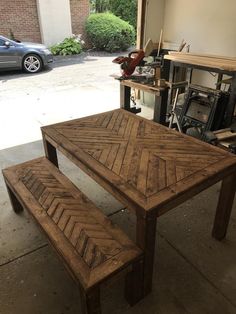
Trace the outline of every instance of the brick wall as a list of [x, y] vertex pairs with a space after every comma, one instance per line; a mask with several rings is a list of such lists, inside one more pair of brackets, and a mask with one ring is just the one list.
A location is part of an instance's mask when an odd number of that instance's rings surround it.
[[73, 34], [82, 34], [82, 38], [85, 40], [86, 40], [85, 30], [84, 28], [85, 22], [88, 16], [90, 11], [89, 0], [70, 0], [71, 12], [72, 26], [72, 30]]
[[[10, 37], [10, 28], [13, 32], [15, 37], [16, 38], [22, 41], [26, 41], [41, 42], [41, 37], [39, 25], [37, 9], [36, 0], [1, 0], [0, 9], [0, 34], [7, 37]], [[84, 27], [85, 21], [89, 14], [89, 0], [70, 0], [72, 25], [72, 32], [75, 34], [82, 34], [85, 41], [86, 39]]]
[[9, 29], [12, 29], [15, 37], [16, 38], [22, 41], [26, 41], [41, 42], [41, 38], [39, 25], [38, 18], [36, 0], [1, 0], [0, 9], [0, 34], [7, 37], [10, 37]]

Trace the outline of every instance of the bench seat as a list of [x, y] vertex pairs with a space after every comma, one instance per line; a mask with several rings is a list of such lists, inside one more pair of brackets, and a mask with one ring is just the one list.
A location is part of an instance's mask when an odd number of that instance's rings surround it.
[[142, 252], [127, 236], [127, 235], [114, 224], [64, 175], [49, 161], [44, 156], [3, 170], [3, 174], [6, 184], [13, 209], [18, 213], [25, 208], [31, 214], [61, 258], [66, 267], [79, 285], [83, 297], [82, 304], [83, 313], [101, 313], [99, 297], [99, 285], [104, 281], [129, 265], [133, 264], [142, 263]]

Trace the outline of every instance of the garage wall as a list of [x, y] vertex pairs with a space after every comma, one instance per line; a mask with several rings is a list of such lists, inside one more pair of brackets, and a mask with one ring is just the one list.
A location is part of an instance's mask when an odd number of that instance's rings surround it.
[[[236, 42], [235, 38], [236, 20], [235, 16], [236, 8], [236, 0], [227, 0], [227, 2], [223, 2], [222, 0], [199, 0], [194, 2], [187, 0], [166, 0], [165, 14], [164, 19], [164, 39], [166, 40], [180, 43], [183, 38], [190, 44], [190, 52], [197, 52], [230, 56], [236, 56]], [[194, 71], [193, 82], [211, 87], [215, 87], [216, 79], [209, 73], [201, 71]]]
[[36, 0], [1, 0], [0, 9], [0, 32], [3, 36], [10, 37], [10, 28], [13, 32], [15, 37], [16, 38], [23, 41], [28, 41], [41, 42], [41, 38], [39, 25], [37, 9]]
[[160, 34], [161, 29], [163, 28], [165, 12], [165, 0], [148, 0], [147, 2], [146, 17], [146, 21], [144, 37], [144, 44], [150, 37], [156, 44], [159, 40]]
[[219, 0], [199, 0], [195, 1], [183, 0], [166, 0], [166, 4], [164, 20], [165, 39], [180, 42], [182, 38], [188, 41], [191, 45], [191, 51], [204, 52], [232, 56], [236, 56], [236, 42], [235, 38], [236, 20], [235, 16], [236, 8], [236, 0], [230, 0], [225, 1]]
[[70, 0], [37, 0], [38, 11], [39, 15], [39, 21], [42, 38], [43, 43], [50, 46], [63, 40], [63, 39], [72, 35], [71, 19], [70, 4]]

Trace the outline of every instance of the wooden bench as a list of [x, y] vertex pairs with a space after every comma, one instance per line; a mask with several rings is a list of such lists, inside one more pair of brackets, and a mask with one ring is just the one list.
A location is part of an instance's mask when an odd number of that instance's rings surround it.
[[6, 184], [13, 209], [17, 213], [25, 209], [30, 213], [45, 233], [50, 242], [61, 258], [64, 264], [79, 285], [81, 295], [82, 313], [90, 314], [101, 313], [99, 290], [101, 283], [129, 265], [133, 264], [133, 270], [130, 274], [136, 278], [141, 278], [142, 274], [142, 251], [114, 224], [72, 183], [50, 162], [43, 157], [2, 170]]

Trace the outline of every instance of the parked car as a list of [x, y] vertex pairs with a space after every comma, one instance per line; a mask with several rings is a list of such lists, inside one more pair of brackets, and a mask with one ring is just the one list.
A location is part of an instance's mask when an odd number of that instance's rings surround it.
[[44, 66], [53, 61], [53, 56], [49, 49], [44, 45], [35, 43], [19, 42], [14, 41], [0, 35], [0, 70], [18, 69], [22, 69], [29, 73], [36, 73], [42, 70]]

